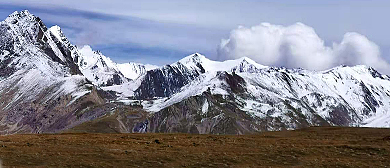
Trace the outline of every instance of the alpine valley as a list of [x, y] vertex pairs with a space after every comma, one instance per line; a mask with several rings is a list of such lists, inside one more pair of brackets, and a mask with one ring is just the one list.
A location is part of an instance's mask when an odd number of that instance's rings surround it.
[[287, 130], [316, 126], [381, 127], [390, 127], [390, 77], [381, 74], [371, 67], [361, 65], [352, 67], [341, 66], [325, 71], [314, 71], [263, 66], [248, 58], [220, 62], [211, 60], [198, 53], [190, 55], [172, 64], [160, 67], [133, 63], [117, 64], [101, 53], [88, 46], [81, 47], [73, 45], [62, 32], [59, 26], [47, 28], [41, 19], [25, 11], [11, 13], [0, 25], [0, 134], [78, 132], [99, 132], [108, 133], [119, 132], [123, 133], [132, 132], [190, 133], [203, 134], [247, 134], [265, 131]]

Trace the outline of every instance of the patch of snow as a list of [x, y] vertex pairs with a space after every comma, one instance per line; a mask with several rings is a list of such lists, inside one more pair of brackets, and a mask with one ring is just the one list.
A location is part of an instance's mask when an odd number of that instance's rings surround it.
[[210, 88], [211, 93], [214, 94], [228, 95], [229, 93], [224, 89], [228, 89], [228, 84], [224, 81], [218, 79], [217, 74], [219, 72], [209, 72], [202, 74], [200, 77], [193, 81], [189, 84], [181, 88], [181, 89], [178, 93], [173, 95], [167, 98], [163, 98], [162, 97], [163, 101], [155, 101], [152, 105], [144, 106], [144, 109], [151, 112], [156, 112], [161, 110], [162, 109], [179, 102], [189, 97], [199, 95], [206, 91]]
[[206, 99], [203, 104], [202, 109], [202, 114], [206, 114], [207, 113], [209, 108], [209, 104], [207, 100], [208, 99]]
[[[177, 62], [186, 66], [187, 68], [192, 69], [196, 69], [198, 62], [203, 67], [206, 72], [226, 71], [229, 72], [241, 65], [243, 63], [252, 65], [257, 68], [260, 69], [267, 68], [267, 66], [261, 65], [250, 59], [251, 58], [244, 57], [234, 60], [228, 60], [221, 62], [217, 61], [213, 61], [198, 53], [195, 53], [180, 60]], [[178, 63], [173, 64], [174, 65]]]
[[158, 68], [158, 66], [151, 65], [149, 64], [145, 65], [137, 63], [125, 63], [121, 64], [117, 64], [117, 67], [120, 72], [127, 78], [134, 80], [140, 77], [141, 76], [145, 75], [147, 71]]

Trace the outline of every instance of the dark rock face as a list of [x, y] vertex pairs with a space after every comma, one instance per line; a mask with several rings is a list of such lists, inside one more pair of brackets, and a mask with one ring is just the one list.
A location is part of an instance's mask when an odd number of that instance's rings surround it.
[[349, 109], [346, 107], [340, 104], [339, 105], [335, 107], [331, 107], [332, 109], [333, 110], [329, 113], [330, 117], [330, 120], [332, 124], [340, 126], [350, 126], [351, 123], [355, 123], [354, 122], [352, 118], [349, 114], [351, 109]]
[[366, 109], [363, 111], [367, 114], [366, 115], [371, 111], [376, 112], [376, 108], [377, 106], [378, 108], [379, 104], [375, 98], [370, 91], [362, 81], [360, 84], [360, 85], [362, 89], [364, 95], [363, 95], [365, 103], [366, 103]]
[[45, 25], [40, 21], [39, 24], [41, 26], [39, 30], [38, 38], [40, 43], [40, 47], [45, 53], [47, 55], [54, 61], [62, 64], [70, 68], [70, 71], [72, 75], [80, 75], [82, 74], [77, 65], [74, 61], [71, 55], [71, 50], [57, 39], [52, 33], [50, 33], [51, 39], [55, 42], [56, 46], [64, 57], [65, 59], [64, 61], [59, 58], [54, 52], [50, 45], [49, 45], [47, 41], [48, 37], [44, 36], [46, 35], [39, 36], [44, 33], [43, 32], [43, 30], [47, 31], [47, 29]]
[[5, 78], [9, 76], [15, 72], [15, 68], [11, 65], [10, 65], [12, 61], [12, 58], [9, 56], [5, 56], [3, 60], [0, 60], [0, 76], [1, 78]]
[[53, 39], [56, 44], [56, 45], [61, 52], [64, 57], [65, 57], [66, 61], [64, 64], [66, 64], [70, 69], [71, 74], [74, 75], [80, 75], [82, 74], [80, 70], [79, 69], [78, 65], [76, 64], [77, 62], [77, 57], [76, 60], [73, 60], [71, 53], [71, 49], [66, 46], [62, 43], [56, 38], [55, 38], [53, 34], [51, 34], [51, 38]]
[[206, 72], [202, 65], [198, 62], [196, 65], [200, 70], [200, 73], [205, 73]]
[[9, 32], [10, 28], [8, 25], [4, 24], [0, 24], [0, 51], [4, 51], [5, 50], [9, 51], [13, 51], [14, 40]]
[[[135, 97], [139, 99], [151, 99], [155, 97], [168, 97], [180, 90], [180, 88], [187, 84], [201, 74], [201, 72], [195, 71], [190, 70], [183, 65], [178, 62], [178, 66], [174, 66], [168, 65], [162, 68], [149, 71], [147, 73], [139, 88], [135, 92]], [[203, 71], [204, 73], [204, 69], [202, 67]]]
[[374, 78], [377, 78], [384, 79], [382, 75], [383, 74], [381, 74], [373, 68], [371, 67], [368, 68], [371, 74]]
[[123, 81], [119, 75], [118, 74], [114, 74], [113, 77], [114, 78], [109, 79], [107, 82], [106, 86], [119, 85], [123, 83]]
[[14, 56], [14, 48], [13, 50], [14, 41], [11, 34], [9, 32], [10, 28], [8, 25], [4, 24], [0, 24], [0, 55], [6, 55], [2, 58], [0, 58], [0, 77], [4, 78], [10, 76], [15, 70], [12, 65], [10, 65], [13, 59], [12, 58], [13, 54]]
[[221, 72], [217, 75], [220, 80], [222, 80], [226, 81], [230, 88], [232, 92], [236, 94], [245, 93], [246, 91], [246, 84], [245, 80], [234, 72], [231, 74], [230, 74], [226, 72]]

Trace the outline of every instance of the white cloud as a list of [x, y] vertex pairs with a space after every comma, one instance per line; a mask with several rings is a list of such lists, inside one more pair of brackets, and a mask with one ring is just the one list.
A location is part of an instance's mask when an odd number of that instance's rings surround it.
[[262, 24], [248, 28], [241, 26], [231, 32], [229, 39], [223, 39], [218, 49], [218, 59], [222, 60], [229, 59], [234, 59], [246, 56], [253, 59], [259, 63], [266, 65], [279, 66], [284, 66], [292, 68], [302, 68], [314, 70], [324, 70], [341, 64], [350, 65], [355, 65], [362, 64], [374, 67], [381, 71], [390, 72], [389, 64], [381, 57], [379, 47], [364, 36], [360, 34], [351, 32], [345, 34], [341, 43], [333, 43], [333, 46], [326, 46], [323, 39], [322, 41], [313, 28], [301, 23], [296, 23], [287, 27], [279, 25], [274, 25], [267, 23]]

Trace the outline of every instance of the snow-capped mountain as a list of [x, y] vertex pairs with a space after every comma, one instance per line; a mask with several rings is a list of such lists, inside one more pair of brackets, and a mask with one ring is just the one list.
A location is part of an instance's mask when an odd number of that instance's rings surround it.
[[[118, 84], [131, 80], [122, 75], [116, 64], [99, 52], [93, 51], [87, 46], [79, 48], [71, 44], [58, 26], [54, 26], [48, 29], [41, 19], [25, 10], [20, 12], [15, 12], [8, 16], [5, 20], [0, 23], [0, 124], [0, 134], [17, 133], [55, 132], [63, 130], [105, 114], [105, 110], [99, 109], [106, 106], [104, 98], [112, 96], [108, 93], [96, 89], [96, 87]], [[140, 69], [145, 68], [141, 64]], [[130, 77], [138, 78], [134, 76]]]
[[214, 61], [208, 59], [204, 56], [198, 53], [189, 56], [182, 59], [177, 62], [170, 65], [167, 65], [161, 68], [152, 70], [147, 72], [145, 77], [140, 86], [135, 92], [135, 96], [140, 99], [149, 99], [155, 97], [167, 97], [173, 94], [178, 92], [180, 88], [190, 83], [190, 81], [194, 80], [202, 74], [207, 72], [227, 71], [246, 72], [250, 72], [267, 67], [258, 64], [248, 58], [243, 58], [236, 60], [230, 60], [222, 62]]
[[78, 51], [80, 56], [78, 64], [83, 75], [87, 77], [94, 84], [100, 86], [106, 86], [119, 85], [128, 81], [119, 70], [114, 62], [109, 58], [105, 56], [99, 51], [93, 51], [90, 46], [85, 46]]
[[155, 69], [147, 72], [137, 90], [135, 90], [135, 96], [139, 99], [150, 99], [156, 97], [167, 97], [177, 92], [181, 88], [200, 75], [200, 74], [205, 72], [199, 64], [193, 64], [192, 62], [187, 64], [182, 64], [183, 59], [173, 64], [164, 66], [158, 69]]
[[[173, 64], [154, 71], [161, 72], [159, 77], [152, 76], [142, 82], [139, 89], [145, 87], [145, 91], [150, 90], [156, 86], [169, 86], [158, 89], [166, 91], [171, 90], [170, 94], [157, 94], [160, 92], [147, 92], [156, 94], [152, 96], [163, 98], [152, 101], [146, 101], [142, 104], [146, 110], [157, 113], [164, 113], [168, 108], [172, 114], [172, 107], [206, 93], [213, 95], [222, 95], [220, 99], [233, 105], [228, 108], [244, 113], [254, 119], [252, 131], [267, 130], [294, 129], [312, 125], [366, 126], [390, 127], [390, 114], [389, 110], [390, 102], [390, 81], [388, 76], [380, 74], [371, 67], [363, 66], [356, 66], [352, 67], [342, 66], [325, 71], [316, 72], [299, 69], [290, 69], [262, 66], [247, 58], [220, 62], [212, 61], [199, 54], [193, 54]], [[201, 131], [202, 122], [210, 118], [207, 114], [207, 109], [211, 106], [207, 99], [202, 102], [197, 102], [195, 113], [191, 114], [201, 118], [200, 122], [193, 125], [198, 125], [197, 129]], [[213, 104], [219, 108], [218, 112], [211, 116], [225, 114], [226, 106]], [[174, 81], [182, 81], [186, 81], [176, 85], [160, 83]], [[177, 113], [183, 113], [180, 109]], [[169, 117], [162, 119], [167, 121]], [[268, 121], [262, 123], [263, 119]], [[170, 71], [165, 71], [168, 67]], [[184, 108], [191, 109], [189, 106]]]
[[158, 68], [157, 66], [147, 64], [147, 65], [140, 64], [136, 63], [128, 63], [118, 64], [114, 62], [108, 57], [104, 55], [98, 51], [94, 51], [90, 46], [86, 45], [80, 48], [76, 46], [71, 44], [64, 34], [59, 26], [52, 26], [49, 30], [59, 41], [71, 51], [71, 55], [74, 61], [78, 66], [83, 75], [94, 84], [98, 86], [106, 86], [119, 85], [136, 79], [141, 76], [146, 74], [146, 71], [153, 69]]
[[[68, 51], [64, 46], [60, 44], [54, 36], [46, 27], [39, 18], [31, 14], [27, 11], [13, 13], [1, 23], [1, 28], [0, 32], [1, 40], [1, 54], [2, 78], [1, 82], [5, 84], [0, 85], [7, 88], [1, 90], [3, 91], [11, 88], [10, 87], [28, 90], [22, 91], [17, 97], [18, 98], [22, 97], [22, 95], [37, 91], [38, 93], [42, 89], [51, 85], [58, 85], [63, 87], [60, 91], [65, 91], [66, 93], [70, 93], [76, 90], [67, 87], [72, 85], [77, 85], [86, 81], [77, 67], [74, 63]], [[74, 89], [80, 89], [75, 87]], [[74, 84], [70, 83], [75, 82]]]
[[[0, 86], [0, 97], [1, 101], [0, 106], [1, 133], [8, 132], [38, 132], [43, 129], [42, 123], [50, 122], [56, 122], [63, 114], [54, 109], [64, 107], [74, 103], [79, 98], [89, 93], [88, 82], [74, 63], [70, 53], [67, 47], [58, 41], [54, 34], [49, 31], [39, 18], [31, 14], [27, 11], [22, 11], [13, 13], [0, 23], [0, 63], [1, 67]], [[55, 114], [50, 111], [59, 112]], [[47, 116], [43, 120], [42, 116]]]
[[[102, 123], [102, 125], [109, 125], [113, 122], [117, 125], [109, 129], [118, 128], [118, 132], [172, 132], [240, 134], [271, 130], [294, 129], [312, 126], [355, 126], [390, 127], [390, 78], [367, 66], [341, 66], [325, 71], [313, 71], [263, 66], [248, 58], [220, 62], [211, 60], [198, 53], [190, 55], [172, 64], [160, 67], [133, 63], [117, 64], [99, 51], [95, 51], [89, 46], [77, 47], [68, 40], [58, 25], [48, 29], [39, 18], [26, 11], [13, 13], [0, 24], [0, 127], [0, 134], [17, 133], [56, 132], [66, 130], [87, 122], [101, 123], [106, 121], [104, 117], [110, 117], [110, 124]], [[85, 124], [82, 128], [90, 126], [95, 124]]]

